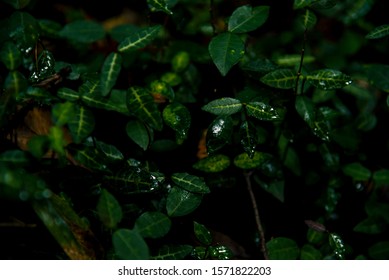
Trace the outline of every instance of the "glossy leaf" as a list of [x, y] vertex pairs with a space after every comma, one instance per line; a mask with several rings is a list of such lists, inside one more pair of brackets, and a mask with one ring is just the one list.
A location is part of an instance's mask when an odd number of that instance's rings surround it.
[[230, 248], [224, 245], [216, 245], [214, 246], [210, 246], [208, 250], [209, 250], [209, 253], [212, 259], [219, 260], [229, 260], [233, 258], [233, 253], [230, 249]]
[[316, 0], [294, 0], [293, 8], [296, 9], [301, 9], [307, 6], [308, 6], [315, 1], [318, 1]]
[[113, 189], [122, 194], [129, 194], [150, 193], [154, 192], [159, 189], [159, 182], [158, 178], [151, 173], [139, 167], [135, 166], [128, 166], [120, 170], [119, 170], [112, 175], [107, 175], [103, 178], [111, 185]]
[[275, 108], [269, 105], [262, 102], [258, 102], [254, 101], [255, 102], [250, 102], [245, 105], [248, 115], [256, 118], [260, 120], [269, 121], [273, 121], [280, 120], [281, 118]]
[[[316, 25], [317, 19], [317, 18], [314, 12], [309, 9], [305, 9], [303, 13], [300, 16], [300, 17], [302, 24], [305, 29], [310, 29]], [[305, 58], [304, 61], [305, 63]]]
[[122, 57], [121, 54], [115, 52], [111, 52], [106, 58], [102, 67], [100, 78], [101, 92], [102, 95], [105, 96], [109, 94], [111, 90], [114, 86], [121, 70]]
[[345, 257], [346, 250], [345, 245], [342, 239], [338, 234], [334, 233], [330, 233], [329, 236], [329, 243], [332, 248], [334, 251], [335, 256], [340, 259], [344, 259]]
[[204, 225], [195, 221], [193, 222], [194, 228], [194, 232], [196, 237], [202, 244], [207, 246], [211, 244], [212, 242], [212, 236], [210, 232]]
[[80, 99], [80, 94], [72, 89], [63, 87], [63, 88], [58, 89], [57, 93], [58, 97], [59, 97], [65, 100], [71, 101], [75, 101], [79, 99]]
[[207, 112], [212, 113], [216, 115], [230, 115], [239, 112], [242, 108], [242, 104], [240, 100], [232, 98], [227, 97], [225, 98], [217, 99], [210, 102], [202, 107], [202, 111], [203, 110]]
[[257, 168], [267, 160], [268, 158], [267, 154], [256, 151], [251, 159], [246, 152], [245, 153], [240, 154], [234, 158], [234, 165], [242, 169], [252, 169]]
[[167, 197], [166, 206], [167, 214], [171, 217], [185, 216], [185, 215], [189, 214], [195, 210], [201, 203], [202, 199], [202, 195], [188, 191], [179, 187], [175, 186], [171, 188]]
[[97, 149], [103, 153], [107, 159], [107, 160], [114, 161], [119, 161], [124, 160], [124, 157], [120, 150], [114, 146], [109, 144], [107, 144], [101, 141], [95, 141], [95, 142]]
[[95, 42], [104, 38], [105, 32], [103, 26], [99, 23], [95, 21], [89, 20], [76, 20], [67, 24], [63, 28], [59, 33], [60, 36], [69, 40], [81, 43], [91, 43]]
[[355, 163], [352, 163], [345, 165], [342, 169], [344, 173], [345, 174], [353, 178], [354, 180], [359, 181], [368, 181], [371, 175], [371, 171], [358, 162], [353, 162]]
[[142, 237], [136, 230], [122, 229], [118, 229], [113, 233], [112, 237], [112, 241], [115, 253], [120, 259], [127, 260], [146, 260], [150, 258], [149, 248], [147, 244]]
[[38, 58], [38, 61], [36, 65], [36, 69], [32, 72], [29, 79], [34, 83], [36, 83], [49, 77], [55, 73], [55, 61], [54, 57], [52, 53], [46, 50], [45, 50], [40, 53], [40, 54]]
[[389, 24], [384, 24], [386, 25], [382, 25], [375, 28], [366, 35], [366, 39], [376, 39], [384, 37], [389, 35]]
[[123, 216], [121, 205], [111, 193], [104, 189], [103, 189], [100, 196], [98, 201], [96, 210], [100, 220], [103, 224], [106, 227], [112, 229], [116, 228], [118, 224], [122, 220]]
[[279, 142], [278, 144], [280, 157], [283, 161], [283, 164], [295, 174], [295, 175], [300, 176], [301, 174], [301, 169], [299, 156], [297, 154], [296, 150], [292, 147], [291, 146], [291, 140], [289, 140], [286, 136], [282, 134], [279, 138]]
[[89, 146], [84, 146], [80, 147], [72, 147], [71, 151], [74, 155], [74, 159], [81, 164], [91, 169], [96, 170], [103, 171], [103, 172], [108, 170], [108, 168], [105, 162], [105, 158], [104, 156], [100, 151], [93, 147]]
[[376, 260], [388, 260], [389, 258], [389, 241], [380, 241], [371, 246], [368, 250], [368, 253], [371, 259]]
[[167, 14], [172, 15], [173, 13], [169, 8], [167, 1], [163, 0], [147, 0], [148, 5], [151, 11], [155, 12], [156, 11], [161, 11]]
[[136, 219], [134, 229], [138, 231], [142, 237], [147, 238], [159, 238], [165, 236], [169, 232], [171, 225], [171, 221], [167, 216], [160, 212], [145, 212]]
[[387, 225], [383, 219], [374, 215], [363, 220], [356, 225], [353, 229], [356, 233], [357, 232], [368, 234], [376, 234], [383, 233], [385, 230]]
[[167, 125], [176, 131], [176, 140], [179, 145], [187, 138], [191, 122], [191, 116], [189, 110], [183, 105], [179, 103], [172, 103], [165, 107], [162, 114], [164, 120]]
[[367, 75], [370, 82], [375, 86], [380, 89], [385, 91], [389, 91], [389, 65], [381, 64], [373, 64], [367, 67]]
[[300, 255], [300, 259], [303, 260], [321, 260], [322, 258], [323, 257], [321, 252], [310, 244], [305, 244], [301, 249]]
[[157, 255], [153, 256], [152, 259], [155, 260], [181, 260], [183, 259], [192, 252], [193, 248], [192, 246], [188, 245], [163, 245], [158, 251]]
[[4, 0], [2, 1], [9, 4], [15, 9], [21, 9], [27, 6], [30, 2], [30, 0]]
[[205, 194], [210, 192], [209, 188], [208, 187], [205, 183], [204, 179], [187, 173], [173, 173], [171, 177], [172, 181], [179, 186], [184, 189], [190, 192], [201, 194]]
[[256, 146], [257, 146], [258, 142], [258, 135], [257, 131], [253, 125], [249, 122], [244, 120], [241, 124], [239, 131], [240, 142], [243, 147], [244, 150], [251, 159], [254, 155]]
[[228, 31], [235, 33], [246, 33], [254, 30], [264, 24], [268, 17], [269, 13], [269, 6], [257, 6], [253, 8], [249, 5], [245, 5], [239, 7], [234, 11], [229, 19], [228, 24]]
[[220, 172], [224, 170], [229, 167], [230, 163], [230, 159], [226, 156], [221, 154], [216, 154], [218, 155], [212, 155], [204, 158], [200, 160], [193, 165], [193, 168], [209, 173], [215, 173]]
[[156, 26], [146, 27], [141, 29], [134, 32], [128, 37], [123, 40], [118, 46], [118, 51], [122, 53], [136, 50], [142, 48], [146, 47], [149, 44], [157, 37], [162, 27], [161, 25], [154, 25]]
[[69, 102], [65, 102], [63, 103], [58, 103], [53, 106], [52, 111], [52, 115], [53, 121], [56, 125], [61, 126], [62, 126], [68, 123], [74, 116], [75, 111], [75, 107], [74, 103]]
[[243, 56], [245, 52], [245, 47], [244, 43], [240, 37], [236, 34], [229, 32], [225, 32], [218, 35], [211, 40], [208, 50], [212, 59], [222, 76], [226, 76], [232, 67], [240, 61]]
[[268, 250], [269, 259], [272, 260], [296, 260], [300, 254], [300, 250], [295, 241], [291, 239], [283, 237], [277, 237], [272, 239], [266, 243], [266, 246]]
[[95, 97], [97, 98], [101, 93], [100, 80], [97, 78], [93, 77], [88, 79], [79, 87], [79, 91], [81, 95], [82, 100], [88, 105], [93, 106], [93, 102], [98, 102], [96, 101], [98, 100], [94, 101]]
[[318, 10], [329, 9], [333, 7], [337, 4], [337, 0], [320, 0], [316, 1], [313, 1], [313, 3], [311, 5], [312, 8]]
[[298, 95], [295, 102], [295, 107], [298, 113], [309, 126], [312, 127], [314, 126], [315, 118], [315, 108], [313, 103], [307, 96]]
[[297, 77], [296, 73], [293, 70], [289, 69], [277, 69], [275, 70], [270, 72], [263, 76], [260, 80], [262, 82], [267, 85], [271, 87], [282, 89], [290, 89], [294, 87], [295, 87], [296, 83]]
[[24, 12], [16, 11], [10, 17], [8, 26], [9, 30], [8, 30], [10, 38], [12, 38], [19, 49], [24, 53], [29, 54], [35, 46], [39, 36], [39, 25], [36, 19], [28, 13]]
[[151, 131], [146, 128], [140, 121], [129, 121], [126, 126], [126, 130], [128, 137], [132, 140], [144, 150], [147, 150], [149, 146], [152, 139]]
[[16, 69], [21, 65], [22, 61], [22, 55], [19, 49], [17, 49], [16, 45], [13, 43], [8, 41], [4, 43], [0, 51], [0, 61], [5, 65], [7, 69], [12, 71]]
[[21, 95], [27, 88], [27, 81], [25, 77], [18, 71], [10, 71], [4, 81], [4, 88], [7, 90], [8, 94], [12, 95], [13, 97], [17, 97]]
[[69, 130], [75, 143], [80, 143], [88, 136], [89, 136], [94, 129], [95, 125], [95, 121], [93, 113], [90, 110], [83, 106], [74, 106], [74, 114], [73, 116], [68, 123]]
[[311, 73], [306, 76], [306, 80], [308, 81], [314, 86], [320, 89], [324, 90], [328, 90], [339, 89], [352, 83], [351, 77], [348, 76], [337, 70], [329, 69], [321, 69], [323, 70], [318, 70]]
[[138, 87], [130, 87], [127, 94], [127, 98], [126, 102], [129, 112], [135, 116], [139, 119], [145, 122], [154, 129], [158, 130], [162, 130], [163, 126], [162, 119], [161, 115], [152, 97], [149, 92], [145, 89]]
[[207, 130], [206, 141], [206, 145], [208, 153], [213, 153], [221, 148], [230, 142], [233, 130], [233, 122], [230, 116], [219, 116], [211, 123]]

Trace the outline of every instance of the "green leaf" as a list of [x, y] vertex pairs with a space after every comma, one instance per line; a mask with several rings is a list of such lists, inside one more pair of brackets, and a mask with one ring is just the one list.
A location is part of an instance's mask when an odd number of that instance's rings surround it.
[[6, 67], [7, 69], [12, 71], [16, 69], [21, 65], [22, 61], [22, 55], [19, 49], [17, 49], [16, 45], [13, 43], [8, 41], [3, 44], [3, 45], [0, 51], [0, 59]]
[[285, 185], [285, 181], [283, 180], [272, 180], [270, 183], [266, 184], [261, 184], [261, 187], [265, 189], [266, 191], [272, 195], [277, 199], [282, 202], [284, 202], [284, 197], [285, 191], [284, 193]]
[[125, 52], [133, 51], [138, 49], [146, 47], [149, 44], [158, 36], [158, 34], [162, 27], [161, 25], [155, 25], [155, 26], [143, 28], [134, 32], [128, 37], [123, 40], [118, 46], [118, 51], [122, 53]]
[[266, 243], [266, 246], [268, 250], [269, 259], [272, 260], [296, 260], [298, 257], [300, 253], [300, 249], [298, 248], [297, 243], [293, 240], [288, 238], [282, 237], [277, 237], [272, 239]]
[[81, 95], [82, 100], [88, 105], [92, 106], [95, 101], [94, 99], [100, 97], [101, 93], [100, 80], [97, 78], [93, 77], [88, 79], [79, 87], [79, 91]]
[[337, 4], [338, 1], [336, 0], [315, 0], [317, 1], [313, 1], [311, 5], [312, 8], [318, 10], [329, 9], [333, 7]]
[[210, 154], [220, 149], [228, 143], [230, 142], [233, 130], [233, 119], [229, 116], [219, 116], [211, 123], [207, 130], [206, 141], [207, 150]]
[[384, 37], [389, 35], [389, 24], [384, 24], [386, 25], [382, 25], [375, 28], [367, 34], [365, 38], [368, 39], [376, 39]]
[[64, 136], [64, 131], [61, 127], [55, 126], [51, 126], [53, 127], [50, 127], [48, 136], [50, 148], [60, 156], [64, 157], [66, 154], [65, 147], [67, 144], [66, 140]]
[[59, 88], [57, 92], [58, 97], [59, 97], [66, 100], [71, 101], [76, 101], [80, 99], [80, 94], [77, 92], [69, 88], [67, 88], [61, 87], [63, 88]]
[[256, 118], [260, 120], [269, 121], [273, 121], [280, 120], [281, 118], [277, 111], [271, 106], [262, 102], [258, 102], [254, 101], [255, 102], [250, 102], [246, 104], [246, 108], [248, 115]]
[[367, 67], [367, 75], [370, 82], [375, 86], [380, 89], [384, 91], [389, 91], [389, 65], [379, 64], [372, 64]]
[[227, 156], [220, 154], [216, 155], [212, 155], [202, 159], [197, 162], [193, 165], [193, 168], [209, 173], [215, 173], [220, 172], [224, 170], [229, 167], [230, 163], [230, 160]]
[[93, 170], [106, 171], [108, 170], [107, 165], [106, 165], [104, 156], [100, 151], [95, 148], [90, 146], [86, 146], [76, 147], [72, 146], [71, 149], [72, 154], [74, 154], [74, 159], [81, 164]]
[[112, 237], [112, 241], [115, 253], [120, 259], [127, 260], [146, 260], [150, 258], [149, 248], [144, 240], [140, 234], [135, 230], [123, 229], [119, 229], [113, 233]]
[[75, 143], [80, 143], [88, 136], [89, 136], [94, 129], [95, 125], [95, 121], [93, 113], [90, 110], [83, 106], [78, 105], [74, 105], [74, 113], [73, 117], [69, 120], [68, 124], [69, 130]]
[[2, 1], [9, 4], [15, 9], [21, 9], [27, 6], [30, 2], [30, 0], [4, 0]]
[[[300, 15], [301, 23], [302, 21], [302, 26], [306, 29], [310, 29], [315, 26], [316, 22], [317, 22], [317, 18], [315, 14], [315, 13], [308, 9], [305, 9], [303, 13]], [[304, 57], [304, 61], [305, 63], [305, 59]]]
[[311, 228], [309, 228], [307, 232], [307, 238], [308, 242], [313, 243], [311, 244], [317, 245], [321, 244], [325, 241], [327, 237], [327, 233], [323, 232], [318, 232], [318, 231]]
[[67, 101], [67, 102], [55, 104], [52, 108], [52, 113], [53, 123], [57, 125], [58, 126], [62, 126], [66, 124], [74, 117], [75, 111], [75, 107], [74, 103], [70, 102]]
[[165, 122], [171, 128], [176, 131], [176, 143], [180, 144], [187, 138], [191, 122], [191, 116], [189, 110], [183, 105], [179, 103], [172, 103], [165, 107], [162, 115]]
[[122, 220], [123, 216], [122, 209], [119, 203], [113, 195], [107, 191], [108, 190], [103, 189], [100, 196], [98, 201], [96, 210], [100, 220], [106, 228], [113, 229], [117, 227], [118, 223]]
[[377, 234], [382, 233], [385, 231], [386, 227], [387, 226], [385, 222], [382, 218], [375, 216], [371, 216], [367, 218], [358, 223], [353, 229], [356, 233], [357, 232], [368, 234]]
[[115, 146], [99, 141], [95, 141], [96, 146], [100, 152], [101, 151], [106, 157], [106, 158], [112, 161], [120, 161], [124, 160], [124, 156], [123, 155]]
[[389, 185], [389, 170], [387, 169], [380, 169], [382, 170], [375, 171], [373, 175], [373, 179], [376, 184], [380, 186], [381, 185]]
[[210, 191], [207, 185], [205, 184], [204, 179], [187, 173], [173, 173], [171, 177], [172, 181], [179, 186], [184, 189], [190, 192], [201, 194], [205, 194], [210, 192]]
[[354, 180], [359, 181], [366, 181], [370, 179], [371, 175], [371, 171], [358, 162], [353, 162], [355, 163], [352, 163], [345, 165], [342, 169], [344, 173], [345, 174], [353, 178]]
[[28, 150], [34, 157], [38, 159], [44, 156], [47, 152], [49, 148], [49, 140], [47, 135], [37, 135], [33, 137], [32, 137], [27, 144], [28, 148]]
[[18, 71], [10, 71], [5, 79], [4, 83], [4, 87], [8, 93], [14, 97], [17, 97], [21, 95], [27, 88], [28, 83], [25, 77]]
[[31, 74], [29, 79], [34, 83], [36, 83], [49, 77], [55, 73], [55, 60], [52, 53], [46, 50], [43, 50], [39, 55], [37, 65], [36, 63], [36, 68]]
[[343, 260], [345, 257], [346, 250], [344, 242], [340, 236], [338, 234], [334, 233], [330, 233], [329, 236], [329, 243], [333, 250], [336, 257]]
[[183, 259], [192, 252], [193, 248], [192, 246], [188, 245], [163, 245], [158, 251], [157, 255], [153, 256], [152, 259], [155, 260], [181, 260]]
[[236, 34], [229, 32], [225, 32], [218, 35], [212, 39], [208, 47], [210, 55], [214, 63], [220, 72], [222, 76], [226, 76], [230, 69], [241, 60], [245, 52], [245, 47], [244, 43], [240, 37]]
[[313, 102], [309, 98], [305, 96], [300, 95], [296, 97], [295, 106], [296, 110], [298, 113], [309, 126], [312, 127], [314, 126], [315, 118], [315, 108]]
[[108, 55], [103, 64], [100, 76], [101, 94], [104, 96], [108, 95], [115, 84], [121, 70], [122, 57], [120, 53], [113, 52]]
[[100, 23], [90, 20], [75, 20], [75, 21], [68, 23], [63, 28], [59, 33], [61, 37], [80, 43], [85, 43], [87, 44], [95, 42], [104, 38], [105, 34], [104, 28]]
[[268, 17], [269, 13], [269, 6], [258, 6], [253, 8], [249, 5], [245, 5], [239, 7], [234, 11], [229, 19], [228, 24], [228, 31], [235, 33], [246, 33], [254, 30], [264, 24]]
[[21, 51], [26, 54], [29, 54], [35, 46], [38, 39], [40, 30], [39, 25], [36, 19], [28, 13], [24, 12], [16, 11], [11, 16], [7, 27], [9, 37], [13, 39], [18, 48]]
[[0, 162], [3, 162], [8, 164], [17, 165], [24, 165], [27, 163], [29, 163], [29, 160], [25, 152], [20, 150], [6, 150], [6, 151], [0, 154]]
[[231, 260], [233, 257], [233, 253], [229, 247], [222, 245], [218, 245], [214, 246], [210, 246], [208, 250], [209, 250], [209, 253], [212, 259], [221, 260]]
[[196, 237], [203, 245], [207, 246], [211, 245], [212, 241], [212, 236], [209, 230], [203, 225], [195, 221], [193, 222], [194, 228], [194, 232]]
[[301, 249], [300, 255], [300, 259], [303, 260], [321, 260], [323, 257], [321, 252], [310, 244], [305, 244]]
[[171, 221], [167, 216], [160, 212], [146, 212], [139, 216], [135, 222], [134, 229], [140, 233], [142, 237], [147, 238], [159, 238], [165, 236], [169, 232], [171, 225]]
[[263, 76], [260, 80], [262, 82], [267, 85], [271, 87], [282, 89], [290, 89], [296, 86], [297, 75], [296, 75], [295, 71], [294, 71], [290, 69], [277, 69], [275, 70], [270, 72]]
[[149, 146], [152, 139], [152, 131], [148, 130], [140, 121], [129, 121], [126, 126], [126, 130], [128, 137], [138, 145], [144, 150], [147, 150]]
[[234, 158], [234, 163], [238, 168], [245, 169], [253, 169], [261, 166], [264, 162], [268, 160], [269, 157], [268, 154], [256, 151], [255, 152], [252, 158], [249, 157], [247, 153], [244, 153], [240, 154]]
[[308, 6], [315, 1], [318, 1], [316, 0], [294, 0], [293, 8], [296, 9], [301, 9], [307, 6]]
[[254, 155], [256, 146], [257, 146], [258, 142], [258, 134], [256, 129], [254, 125], [253, 125], [249, 122], [245, 120], [246, 121], [242, 121], [239, 131], [240, 142], [243, 147], [244, 150], [251, 159]]
[[[299, 64], [301, 60], [301, 55], [299, 54], [290, 54], [286, 55], [276, 56], [275, 62], [280, 66], [285, 67], [290, 66], [294, 66], [299, 65]], [[311, 63], [315, 61], [315, 57], [307, 55], [305, 55], [304, 58], [304, 64]]]
[[368, 252], [369, 257], [374, 260], [388, 260], [389, 258], [389, 241], [380, 241], [369, 247]]
[[232, 98], [227, 97], [225, 98], [217, 99], [210, 102], [202, 107], [202, 111], [203, 110], [207, 112], [212, 113], [216, 115], [230, 115], [239, 112], [242, 108], [242, 104], [240, 100]]
[[147, 0], [147, 1], [149, 7], [152, 12], [161, 11], [167, 14], [172, 15], [173, 13], [169, 8], [169, 7], [165, 0]]
[[129, 112], [135, 116], [140, 120], [144, 121], [151, 127], [159, 131], [163, 129], [163, 124], [161, 115], [155, 103], [153, 98], [147, 90], [139, 87], [130, 87], [128, 91], [127, 96], [126, 102]]
[[202, 195], [188, 191], [179, 187], [174, 186], [170, 190], [167, 197], [166, 206], [167, 214], [171, 217], [185, 216], [185, 215], [189, 214], [195, 210], [201, 203], [202, 199]]
[[339, 89], [352, 83], [351, 77], [348, 76], [337, 70], [329, 69], [321, 69], [323, 70], [318, 70], [314, 71], [306, 76], [306, 80], [308, 81], [314, 86], [320, 89], [324, 90], [328, 90]]

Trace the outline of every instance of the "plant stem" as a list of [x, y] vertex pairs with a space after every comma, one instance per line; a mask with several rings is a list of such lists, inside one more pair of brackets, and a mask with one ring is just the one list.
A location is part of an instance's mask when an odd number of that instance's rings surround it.
[[299, 79], [300, 78], [302, 69], [305, 52], [305, 48], [307, 37], [307, 28], [305, 28], [304, 32], [302, 45], [301, 52], [301, 56], [300, 61], [299, 68], [297, 72], [297, 76], [295, 88], [295, 95], [299, 94], [298, 93], [298, 89]]
[[214, 0], [210, 0], [210, 6], [209, 10], [210, 16], [210, 21], [212, 28], [213, 36], [217, 35], [216, 34], [215, 18], [214, 11]]
[[269, 259], [267, 250], [266, 245], [266, 243], [264, 231], [261, 221], [256, 200], [254, 193], [252, 189], [251, 178], [250, 178], [253, 172], [254, 171], [249, 171], [251, 172], [245, 172], [244, 175], [247, 187], [251, 200], [251, 201], [253, 208], [255, 219], [257, 227], [260, 237], [261, 251], [263, 255], [265, 260]]

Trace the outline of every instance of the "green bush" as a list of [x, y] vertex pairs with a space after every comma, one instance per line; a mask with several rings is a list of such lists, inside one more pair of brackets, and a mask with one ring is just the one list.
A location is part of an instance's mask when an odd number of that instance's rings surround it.
[[0, 97], [0, 169], [1, 229], [5, 229], [3, 258], [93, 259], [387, 259], [389, 255], [387, 232], [389, 221], [389, 173], [387, 127], [389, 78], [388, 45], [389, 25], [379, 16], [384, 4], [371, 0], [297, 0], [278, 3], [271, 1], [172, 0], [112, 1], [108, 3], [24, 1], [4, 0], [0, 4], [1, 23], [0, 28], [0, 80], [2, 91]]

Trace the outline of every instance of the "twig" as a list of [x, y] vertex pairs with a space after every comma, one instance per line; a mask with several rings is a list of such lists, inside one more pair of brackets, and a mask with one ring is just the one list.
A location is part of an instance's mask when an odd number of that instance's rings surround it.
[[261, 249], [261, 253], [262, 251], [265, 260], [269, 259], [267, 250], [266, 245], [266, 243], [264, 231], [261, 221], [256, 200], [254, 193], [252, 189], [251, 180], [250, 178], [253, 172], [252, 171], [250, 172], [245, 172], [244, 175], [246, 181], [247, 189], [249, 193], [251, 200], [255, 217], [255, 219], [257, 227], [260, 237]]

